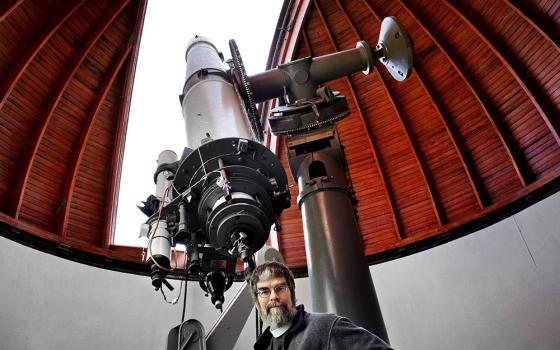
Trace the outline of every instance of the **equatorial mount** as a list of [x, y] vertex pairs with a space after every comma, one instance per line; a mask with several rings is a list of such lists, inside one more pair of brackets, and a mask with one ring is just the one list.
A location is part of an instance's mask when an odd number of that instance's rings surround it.
[[[307, 57], [283, 64], [273, 69], [251, 76], [246, 77], [235, 42], [230, 42], [234, 66], [233, 70], [236, 83], [244, 101], [249, 101], [248, 112], [254, 106], [254, 102], [261, 102], [273, 98], [282, 97], [285, 104], [272, 109], [269, 121], [272, 134], [295, 134], [331, 125], [347, 116], [349, 112], [345, 97], [322, 85], [327, 82], [360, 71], [367, 75], [374, 69], [376, 58], [397, 81], [404, 81], [412, 73], [412, 45], [409, 35], [401, 24], [393, 17], [387, 17], [382, 22], [379, 39], [374, 53], [365, 41], [358, 42], [355, 48], [318, 57]], [[261, 121], [256, 118], [253, 124]]]

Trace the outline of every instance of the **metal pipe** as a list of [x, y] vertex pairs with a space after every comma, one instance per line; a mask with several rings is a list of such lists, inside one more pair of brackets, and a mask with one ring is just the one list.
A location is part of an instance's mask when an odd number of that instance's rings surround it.
[[362, 70], [367, 75], [374, 67], [374, 59], [369, 45], [364, 41], [359, 41], [356, 48], [314, 58], [308, 57], [280, 65], [276, 68], [247, 77], [253, 92], [253, 101], [259, 102], [278, 97], [288, 95], [296, 100], [302, 98], [314, 98], [318, 85]]
[[317, 312], [331, 312], [348, 318], [358, 325], [362, 326], [388, 342], [388, 337], [364, 251], [352, 201], [352, 196], [346, 183], [344, 157], [334, 130], [316, 132], [315, 136], [330, 140], [330, 146], [317, 151], [293, 157], [296, 152], [292, 151], [305, 137], [288, 139], [291, 166], [296, 166], [299, 191], [298, 204], [302, 212], [305, 243], [313, 309]]
[[310, 75], [314, 81], [320, 84], [360, 71], [367, 75], [374, 67], [374, 60], [370, 47], [363, 41], [359, 41], [356, 48], [318, 57], [313, 59], [310, 69]]
[[281, 96], [285, 94], [284, 87], [289, 85], [289, 75], [284, 71], [278, 68], [274, 68], [248, 77], [253, 93], [253, 99], [256, 103], [261, 102]]

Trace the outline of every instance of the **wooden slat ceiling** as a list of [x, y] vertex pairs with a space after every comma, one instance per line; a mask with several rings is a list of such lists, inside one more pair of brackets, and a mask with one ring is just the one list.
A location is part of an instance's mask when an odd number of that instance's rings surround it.
[[[370, 263], [394, 258], [439, 244], [485, 226], [560, 189], [560, 4], [554, 1], [354, 0], [293, 0], [286, 13], [285, 27], [277, 33], [276, 63], [352, 48], [361, 38], [375, 47], [382, 18], [395, 15], [408, 29], [414, 45], [414, 72], [406, 82], [396, 83], [382, 66], [367, 76], [358, 73], [327, 84], [347, 97], [352, 114], [336, 125], [347, 156], [349, 177], [356, 195], [359, 226]], [[92, 1], [48, 0], [11, 0], [0, 4], [0, 225], [2, 235], [49, 252], [99, 266], [141, 273], [140, 249], [112, 245], [112, 232], [132, 82], [146, 0]], [[306, 261], [300, 213], [296, 205], [297, 189], [292, 180], [293, 206], [279, 218], [283, 229], [275, 237], [289, 265], [304, 274]], [[288, 167], [283, 139], [268, 136], [266, 142]]]
[[[303, 0], [294, 2], [288, 25], [295, 29], [285, 36], [276, 64], [308, 56], [318, 56], [355, 47], [357, 40], [366, 40], [372, 47], [376, 45], [382, 18], [395, 15], [408, 30], [414, 45], [414, 72], [406, 82], [398, 83], [381, 65], [369, 76], [357, 73], [326, 84], [347, 97], [352, 114], [336, 125], [347, 157], [349, 176], [356, 195], [359, 227], [370, 263], [401, 256], [442, 243], [488, 225], [558, 189], [560, 173], [560, 34], [560, 2], [543, 1], [359, 0]], [[279, 218], [283, 229], [276, 237], [287, 262], [292, 266], [304, 268], [306, 264], [302, 223], [296, 202], [297, 188], [292, 180], [292, 207]], [[268, 138], [288, 170], [286, 149], [282, 138]]]
[[[73, 254], [76, 259], [89, 260], [87, 254], [95, 254], [98, 258], [137, 261], [136, 252], [128, 257], [129, 249], [111, 246], [116, 194], [118, 185], [131, 89], [146, 1], [129, 0], [81, 1], [57, 0], [3, 1], [0, 7], [0, 173], [0, 216], [4, 235], [58, 254]], [[79, 258], [81, 252], [88, 253]]]

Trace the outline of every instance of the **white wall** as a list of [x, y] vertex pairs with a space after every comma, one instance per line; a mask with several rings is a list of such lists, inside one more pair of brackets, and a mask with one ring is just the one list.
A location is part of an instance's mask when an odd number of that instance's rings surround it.
[[[541, 202], [491, 227], [436, 248], [404, 258], [370, 267], [392, 344], [396, 349], [541, 349], [560, 350], [560, 192]], [[181, 302], [172, 307], [164, 303], [160, 294], [153, 291], [148, 278], [104, 270], [76, 263], [30, 249], [4, 238], [0, 238], [0, 350], [34, 350], [99, 349], [110, 350], [165, 349], [167, 332], [181, 320]], [[189, 283], [187, 318], [198, 318], [208, 330], [219, 315], [195, 283]], [[247, 322], [236, 349], [249, 349], [254, 340], [254, 314]], [[297, 298], [311, 309], [308, 281], [302, 278], [296, 281]], [[234, 285], [227, 298], [239, 287]]]
[[[164, 303], [161, 293], [153, 291], [149, 277], [110, 271], [77, 263], [37, 251], [4, 238], [0, 238], [0, 350], [68, 350], [72, 349], [89, 350], [166, 349], [168, 331], [181, 322], [182, 299], [174, 306]], [[189, 282], [188, 286], [186, 319], [198, 318], [208, 331], [219, 316], [219, 311], [215, 309], [204, 295], [197, 283]], [[171, 281], [177, 289], [167, 295], [169, 301], [177, 296], [179, 282]], [[226, 294], [227, 302], [240, 284], [236, 284]], [[247, 323], [254, 324], [254, 319]]]
[[555, 350], [560, 349], [560, 192], [555, 195], [509, 218], [476, 233], [424, 252], [370, 268], [376, 287], [391, 341], [397, 349], [508, 349]]

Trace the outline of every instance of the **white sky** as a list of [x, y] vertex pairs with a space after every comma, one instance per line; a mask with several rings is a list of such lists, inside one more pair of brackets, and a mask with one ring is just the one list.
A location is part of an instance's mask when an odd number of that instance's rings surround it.
[[182, 92], [185, 76], [185, 50], [188, 40], [196, 35], [207, 36], [224, 55], [226, 59], [231, 57], [228, 43], [229, 39], [235, 39], [248, 74], [254, 74], [264, 70], [283, 0], [242, 0], [238, 1], [212, 0], [193, 1], [181, 0], [149, 0], [141, 41], [130, 111], [120, 188], [114, 244], [143, 246], [146, 240], [138, 238], [140, 225], [148, 218], [135, 207], [155, 191], [153, 176], [157, 163], [158, 154], [165, 149], [173, 150], [180, 156], [185, 145], [186, 135], [178, 96]]

